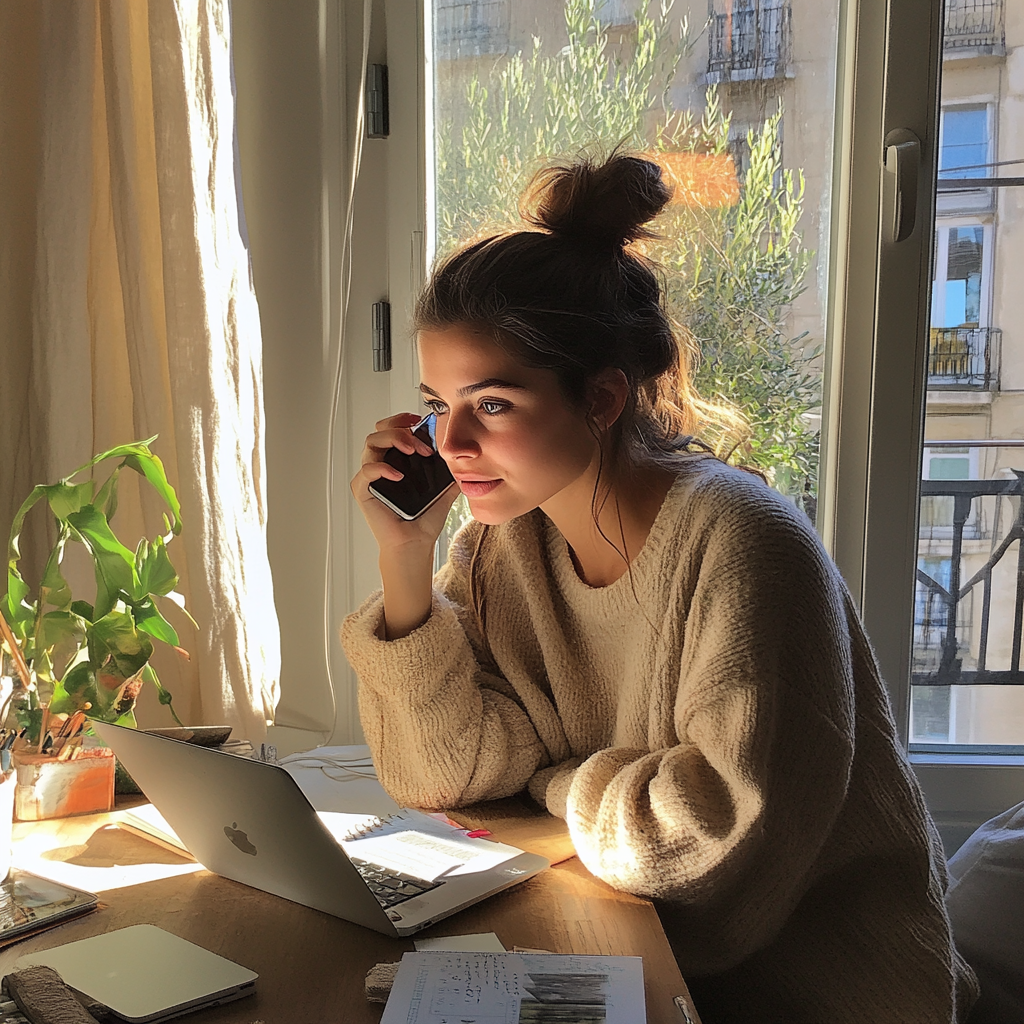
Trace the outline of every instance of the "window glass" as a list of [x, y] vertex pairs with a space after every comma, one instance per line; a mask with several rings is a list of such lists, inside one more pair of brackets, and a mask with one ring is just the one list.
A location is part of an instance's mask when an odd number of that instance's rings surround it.
[[988, 176], [988, 112], [986, 106], [964, 106], [949, 108], [942, 111], [940, 151], [939, 158], [939, 177], [944, 178], [973, 178]]
[[[912, 742], [1024, 746], [1024, 685], [1020, 661], [1024, 579], [1020, 537], [1024, 534], [1024, 373], [1024, 319], [1021, 315], [1020, 267], [1024, 264], [1024, 209], [1015, 179], [1024, 172], [1024, 82], [1010, 72], [1011, 56], [1024, 44], [1024, 0], [946, 0], [941, 91], [942, 109], [925, 428], [911, 699]], [[980, 177], [993, 182], [990, 188], [958, 181]]]
[[[433, 250], [440, 254], [470, 238], [515, 224], [518, 197], [540, 166], [584, 152], [598, 156], [620, 145], [658, 160], [676, 195], [656, 226], [662, 238], [647, 249], [665, 268], [669, 311], [703, 350], [696, 381], [702, 396], [731, 403], [750, 426], [732, 458], [754, 466], [813, 518], [816, 505], [821, 394], [838, 0], [711, 0], [641, 3], [631, 0], [479, 0], [467, 3], [433, 0]], [[737, 440], [714, 435], [707, 440], [727, 452]], [[450, 528], [468, 512], [457, 504]]]

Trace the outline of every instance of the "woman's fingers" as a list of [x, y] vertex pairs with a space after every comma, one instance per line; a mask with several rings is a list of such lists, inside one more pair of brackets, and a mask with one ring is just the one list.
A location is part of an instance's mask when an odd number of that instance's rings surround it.
[[366, 437], [363, 461], [372, 460], [380, 460], [389, 449], [394, 448], [408, 455], [417, 454], [428, 456], [434, 451], [424, 442], [418, 438], [409, 429], [389, 428], [372, 433]]

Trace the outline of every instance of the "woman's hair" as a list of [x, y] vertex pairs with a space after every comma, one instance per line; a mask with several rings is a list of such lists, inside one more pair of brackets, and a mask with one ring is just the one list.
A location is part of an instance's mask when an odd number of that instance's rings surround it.
[[525, 365], [553, 370], [569, 403], [583, 405], [591, 378], [610, 367], [621, 370], [631, 388], [627, 406], [608, 435], [609, 457], [619, 470], [642, 462], [672, 462], [706, 423], [719, 423], [733, 433], [741, 417], [700, 400], [691, 383], [697, 350], [687, 332], [674, 330], [664, 308], [663, 290], [654, 265], [630, 243], [655, 236], [644, 226], [665, 207], [673, 194], [654, 162], [617, 152], [600, 165], [585, 159], [539, 172], [522, 200], [521, 216], [536, 229], [494, 235], [459, 249], [437, 264], [417, 303], [414, 319], [415, 330], [441, 330], [460, 325], [489, 337]]
[[[525, 365], [555, 371], [566, 400], [583, 408], [591, 379], [611, 367], [622, 371], [630, 387], [626, 407], [601, 444], [601, 461], [592, 499], [592, 513], [601, 535], [625, 559], [632, 586], [632, 568], [626, 553], [601, 528], [598, 514], [609, 493], [609, 480], [602, 481], [606, 457], [620, 473], [643, 463], [674, 464], [692, 444], [712, 455], [710, 447], [694, 438], [704, 425], [716, 425], [735, 436], [745, 425], [738, 414], [702, 401], [691, 384], [697, 351], [688, 332], [674, 329], [665, 311], [663, 290], [654, 265], [631, 244], [655, 236], [645, 227], [670, 201], [672, 193], [656, 163], [618, 152], [599, 165], [586, 159], [540, 171], [521, 202], [521, 217], [535, 228], [495, 235], [466, 245], [437, 264], [417, 303], [413, 321], [416, 331], [464, 327], [487, 336]], [[487, 528], [479, 532], [469, 568], [470, 595], [479, 630], [484, 632], [485, 604], [476, 578]]]

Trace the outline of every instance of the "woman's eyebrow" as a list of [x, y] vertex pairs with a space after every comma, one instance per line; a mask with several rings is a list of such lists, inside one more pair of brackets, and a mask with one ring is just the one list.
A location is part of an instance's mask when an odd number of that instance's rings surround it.
[[[523, 385], [498, 378], [487, 378], [481, 381], [460, 388], [457, 393], [458, 397], [466, 397], [477, 392], [496, 388], [515, 391], [525, 391], [530, 390]], [[438, 398], [442, 397], [426, 384], [421, 383], [420, 390]]]

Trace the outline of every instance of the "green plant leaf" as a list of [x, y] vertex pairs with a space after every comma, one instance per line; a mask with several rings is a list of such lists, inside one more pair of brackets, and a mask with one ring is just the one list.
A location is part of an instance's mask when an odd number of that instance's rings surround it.
[[[50, 703], [50, 712], [71, 714], [79, 710], [84, 710], [87, 703], [97, 708], [99, 701], [96, 691], [96, 675], [88, 661], [82, 661], [74, 665], [65, 672], [63, 679], [55, 684]], [[91, 713], [91, 709], [85, 713]]]
[[59, 528], [59, 537], [47, 560], [40, 585], [40, 603], [45, 606], [47, 604], [59, 609], [67, 609], [70, 604], [72, 596], [70, 587], [63, 575], [60, 568], [69, 531], [66, 525], [61, 521]]
[[118, 465], [102, 486], [94, 499], [93, 504], [104, 513], [109, 524], [116, 512], [118, 505], [118, 482], [122, 466]]
[[117, 540], [103, 514], [92, 505], [68, 516], [68, 522], [75, 530], [89, 549], [93, 558], [97, 587], [95, 614], [101, 619], [113, 609], [120, 592], [130, 596], [138, 593], [139, 585], [133, 553]]
[[182, 613], [187, 617], [189, 621], [198, 631], [199, 625], [186, 608], [184, 596], [177, 591], [172, 591], [163, 596], [177, 606]]
[[133, 615], [128, 611], [113, 610], [93, 623], [87, 630], [90, 663], [97, 675], [101, 689], [114, 690], [114, 685], [104, 677], [112, 677], [123, 681], [132, 678], [142, 670], [152, 654], [153, 646], [149, 638], [137, 630]]
[[65, 640], [74, 639], [83, 639], [86, 633], [87, 624], [81, 617], [72, 612], [64, 610], [46, 612], [40, 618], [36, 633], [37, 658], [39, 652], [52, 649], [55, 645]]
[[91, 479], [78, 484], [73, 484], [63, 481], [57, 484], [44, 486], [46, 496], [51, 509], [58, 520], [66, 520], [69, 515], [92, 503], [95, 484]]
[[128, 728], [137, 729], [138, 725], [133, 708], [118, 717], [113, 724]]
[[163, 538], [159, 536], [151, 543], [144, 538], [140, 540], [135, 557], [135, 563], [140, 583], [139, 598], [148, 595], [165, 595], [171, 592], [177, 584], [178, 576], [168, 557]]
[[141, 454], [145, 456], [151, 455], [149, 447], [160, 435], [154, 435], [144, 441], [133, 442], [118, 446], [96, 455], [75, 470], [65, 479], [69, 480], [88, 469], [101, 462], [111, 458], [126, 458], [131, 455]]
[[171, 512], [173, 519], [170, 531], [175, 535], [179, 534], [182, 528], [180, 503], [174, 490], [168, 481], [160, 458], [147, 450], [143, 452], [135, 452], [125, 457], [125, 464], [145, 477], [162, 498]]
[[95, 617], [92, 605], [84, 601], [76, 600], [71, 603], [70, 608], [71, 610], [91, 624]]
[[147, 597], [142, 600], [132, 604], [132, 611], [134, 615], [137, 629], [143, 631], [153, 637], [178, 648], [180, 642], [177, 634], [172, 625], [167, 621], [156, 607], [151, 598]]

